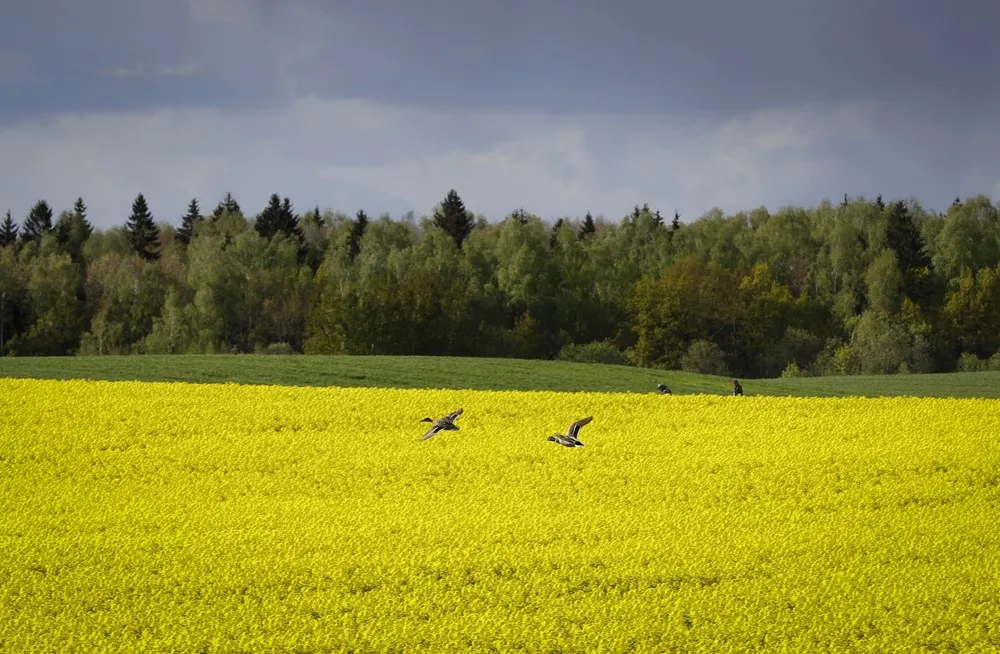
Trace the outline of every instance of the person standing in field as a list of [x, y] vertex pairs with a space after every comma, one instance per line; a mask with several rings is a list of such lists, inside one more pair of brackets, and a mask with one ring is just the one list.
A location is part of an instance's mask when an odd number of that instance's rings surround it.
[[743, 396], [743, 390], [741, 385], [737, 379], [733, 379], [733, 396]]

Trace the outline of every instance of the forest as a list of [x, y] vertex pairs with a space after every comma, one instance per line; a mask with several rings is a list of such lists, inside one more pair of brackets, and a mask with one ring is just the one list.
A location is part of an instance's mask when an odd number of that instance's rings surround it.
[[811, 207], [758, 208], [727, 214], [716, 208], [689, 222], [638, 204], [618, 219], [590, 215], [546, 221], [520, 207], [495, 222], [471, 211], [453, 188], [428, 216], [371, 217], [361, 209], [350, 215], [317, 207], [298, 212], [289, 198], [273, 194], [260, 213], [247, 215], [229, 192], [210, 212], [203, 212], [196, 197], [177, 221], [156, 220], [141, 192], [121, 225], [100, 230], [91, 224], [83, 198], [58, 214], [42, 199], [19, 222], [8, 211], [0, 226], [0, 354], [7, 356], [209, 353], [456, 355], [601, 362], [752, 378], [1000, 370], [1000, 206], [984, 195], [955, 200], [945, 212], [926, 211], [916, 199], [850, 198]]

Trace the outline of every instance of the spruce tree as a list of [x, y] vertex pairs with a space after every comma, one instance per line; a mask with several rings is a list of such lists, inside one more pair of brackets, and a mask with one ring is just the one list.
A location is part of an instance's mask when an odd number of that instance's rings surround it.
[[584, 239], [589, 237], [596, 233], [596, 226], [590, 211], [588, 210], [586, 214], [580, 230], [579, 238]]
[[881, 194], [878, 194], [874, 204], [881, 210], [885, 209], [886, 205]]
[[317, 225], [323, 227], [325, 222], [320, 210], [317, 204], [314, 209], [313, 214], [313, 218]]
[[78, 197], [74, 204], [74, 208], [73, 212], [77, 223], [82, 231], [83, 239], [85, 240], [93, 233], [93, 228], [87, 219], [87, 207], [82, 198], [83, 197]]
[[512, 211], [509, 217], [523, 225], [526, 225], [528, 221], [528, 214], [524, 209], [520, 207]]
[[364, 209], [359, 209], [356, 214], [356, 218], [351, 227], [348, 242], [348, 249], [349, 259], [353, 262], [361, 251], [361, 242], [369, 221]]
[[8, 209], [6, 213], [6, 217], [2, 224], [0, 224], [0, 247], [5, 247], [16, 243], [19, 228], [12, 219], [10, 210]]
[[218, 219], [227, 214], [234, 215], [243, 216], [242, 209], [237, 201], [230, 192], [227, 191], [223, 199], [214, 210], [212, 216], [213, 221]]
[[182, 223], [177, 232], [177, 240], [186, 246], [189, 245], [194, 235], [195, 224], [203, 220], [197, 198], [193, 198], [190, 202], [187, 212], [182, 218]]
[[155, 260], [159, 258], [159, 239], [158, 232], [144, 195], [140, 192], [133, 202], [131, 214], [126, 222], [126, 233], [134, 250], [145, 260]]
[[675, 232], [680, 229], [681, 224], [680, 223], [680, 216], [679, 212], [675, 209], [675, 211], [671, 226], [672, 231]]
[[474, 227], [474, 217], [465, 207], [463, 202], [455, 189], [451, 189], [439, 208], [435, 211], [433, 219], [435, 225], [451, 235], [459, 249]]
[[40, 242], [42, 237], [46, 233], [51, 232], [53, 228], [52, 217], [53, 213], [51, 208], [44, 199], [36, 202], [32, 207], [21, 228], [21, 238], [23, 242], [32, 241]]
[[653, 219], [655, 227], [659, 227], [663, 225], [663, 219], [658, 208], [654, 214]]
[[256, 231], [264, 238], [270, 240], [279, 231], [281, 220], [281, 201], [280, 196], [276, 193], [271, 193], [268, 203], [264, 210], [258, 215], [255, 225]]
[[299, 216], [295, 213], [290, 199], [286, 196], [281, 203], [279, 230], [289, 236], [294, 236], [300, 243], [304, 240], [304, 235], [299, 224]]
[[897, 201], [892, 204], [887, 217], [886, 238], [888, 246], [895, 251], [900, 271], [929, 267], [931, 263], [931, 258], [927, 255], [922, 237], [907, 208], [903, 201]]
[[551, 231], [550, 238], [550, 248], [554, 248], [556, 244], [558, 239], [558, 235], [559, 231], [565, 223], [565, 221], [563, 218], [559, 218], [554, 225]]

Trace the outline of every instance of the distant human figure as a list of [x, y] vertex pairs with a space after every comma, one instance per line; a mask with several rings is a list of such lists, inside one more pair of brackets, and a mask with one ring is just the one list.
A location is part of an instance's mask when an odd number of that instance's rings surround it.
[[662, 383], [658, 383], [657, 386], [659, 390], [660, 394], [672, 394], [670, 389]]
[[743, 390], [741, 385], [737, 379], [733, 379], [733, 396], [743, 396]]

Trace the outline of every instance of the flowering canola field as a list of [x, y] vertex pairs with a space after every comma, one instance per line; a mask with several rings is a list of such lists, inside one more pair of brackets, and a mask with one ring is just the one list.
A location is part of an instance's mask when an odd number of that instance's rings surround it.
[[[622, 394], [315, 388], [1, 379], [0, 389], [0, 652], [277, 652], [504, 651], [557, 652], [994, 650], [1000, 647], [1000, 402], [930, 399], [828, 399]], [[545, 439], [587, 414], [595, 419], [580, 432], [583, 448], [565, 448]], [[462, 407], [458, 430], [420, 441], [426, 422]]]

